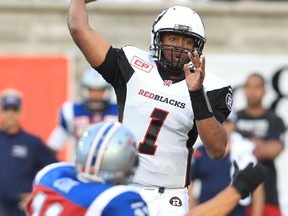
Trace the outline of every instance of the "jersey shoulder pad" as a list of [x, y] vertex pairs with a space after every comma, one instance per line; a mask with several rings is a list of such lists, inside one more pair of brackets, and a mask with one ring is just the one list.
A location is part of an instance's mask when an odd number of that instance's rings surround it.
[[230, 86], [227, 81], [221, 78], [215, 74], [213, 73], [206, 73], [205, 77], [204, 82], [203, 84], [207, 92], [208, 91], [215, 90], [215, 89], [219, 89], [221, 88]]
[[58, 168], [62, 168], [66, 167], [73, 168], [74, 170], [74, 165], [72, 163], [62, 162], [55, 162], [57, 163], [53, 163], [46, 166], [42, 169], [36, 174], [34, 182], [35, 184], [39, 184], [41, 181], [42, 180], [50, 174], [54, 172]]

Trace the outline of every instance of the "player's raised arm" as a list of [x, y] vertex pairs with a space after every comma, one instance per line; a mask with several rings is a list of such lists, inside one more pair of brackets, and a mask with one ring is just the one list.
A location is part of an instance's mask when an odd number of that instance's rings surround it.
[[220, 124], [214, 116], [213, 109], [210, 104], [209, 99], [204, 89], [205, 67], [205, 56], [200, 57], [197, 51], [193, 51], [193, 56], [189, 51], [188, 56], [194, 67], [194, 71], [195, 72], [191, 73], [187, 63], [185, 64], [183, 70], [184, 68], [186, 82], [192, 102], [192, 106], [194, 114], [199, 135], [203, 143], [210, 158], [217, 159], [222, 157], [225, 153], [226, 146], [227, 140], [227, 134], [222, 124]]
[[86, 10], [86, 4], [92, 0], [72, 0], [69, 8], [68, 21], [68, 27], [71, 35], [74, 41], [79, 48], [81, 50], [85, 57], [92, 67], [97, 67], [104, 61], [105, 57], [110, 45], [98, 32], [94, 30], [90, 27], [89, 22], [88, 16]]

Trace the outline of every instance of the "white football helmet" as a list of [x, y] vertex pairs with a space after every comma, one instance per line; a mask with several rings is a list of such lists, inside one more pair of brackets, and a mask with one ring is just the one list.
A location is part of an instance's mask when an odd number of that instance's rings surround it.
[[107, 121], [95, 124], [88, 129], [88, 131], [84, 132], [79, 141], [76, 150], [76, 169], [78, 173], [78, 178], [81, 180], [95, 182], [103, 182], [113, 184], [127, 184], [131, 176], [133, 175], [138, 164], [138, 157], [135, 137], [128, 129], [118, 122]]
[[[112, 97], [112, 88], [110, 84], [106, 82], [102, 76], [93, 68], [88, 68], [84, 73], [82, 77], [81, 86], [81, 97], [83, 102], [86, 106], [87, 108], [93, 112], [101, 111], [105, 109], [108, 103], [109, 103], [110, 97]], [[90, 97], [88, 92], [92, 90], [105, 90], [105, 94], [104, 94], [103, 98], [97, 98], [96, 100]]]
[[[172, 59], [173, 57], [173, 46], [163, 44], [161, 40], [161, 34], [164, 32], [173, 32], [183, 34], [193, 38], [195, 46], [193, 50], [196, 50], [197, 50], [199, 55], [201, 55], [206, 41], [205, 36], [205, 32], [204, 25], [201, 19], [197, 13], [191, 9], [187, 7], [179, 6], [175, 6], [169, 8], [165, 10], [159, 15], [154, 22], [152, 27], [150, 47], [150, 51], [153, 58], [157, 61], [163, 66], [170, 71], [178, 74], [182, 72], [183, 65], [173, 65], [173, 61], [167, 61], [162, 58], [162, 50], [168, 50], [172, 52]], [[187, 51], [182, 48], [182, 53]], [[189, 63], [189, 60], [187, 56], [187, 63]], [[189, 51], [192, 52], [192, 50], [188, 50]]]

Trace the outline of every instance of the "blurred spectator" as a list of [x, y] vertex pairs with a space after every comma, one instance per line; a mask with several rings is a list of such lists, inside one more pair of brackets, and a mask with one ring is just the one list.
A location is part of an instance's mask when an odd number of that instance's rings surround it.
[[[252, 142], [245, 138], [235, 131], [235, 122], [237, 118], [235, 113], [231, 112], [227, 119], [223, 123], [228, 135], [228, 138], [225, 156], [221, 159], [215, 160], [210, 159], [205, 150], [203, 145], [197, 148], [193, 156], [193, 160], [191, 168], [191, 178], [189, 198], [190, 209], [194, 208], [197, 205], [205, 202], [213, 197], [231, 183], [233, 170], [232, 162], [235, 160], [241, 169], [251, 162], [255, 163], [258, 161], [253, 154], [254, 146]], [[263, 186], [259, 186], [253, 194], [253, 200], [255, 200], [253, 207], [253, 216], [262, 216], [262, 211], [264, 200]], [[241, 200], [228, 216], [243, 216], [247, 215], [246, 211], [246, 207], [251, 201], [251, 197]], [[195, 191], [196, 189], [195, 180], [199, 180], [201, 184], [200, 192], [198, 198], [194, 198]]]
[[263, 216], [281, 216], [279, 205], [277, 186], [277, 175], [274, 160], [277, 158], [284, 148], [284, 134], [286, 129], [283, 121], [271, 110], [264, 108], [262, 104], [263, 97], [265, 96], [265, 80], [263, 76], [254, 72], [247, 79], [244, 88], [247, 104], [246, 108], [238, 112], [238, 119], [236, 123], [236, 128], [239, 133], [248, 138], [255, 144], [254, 154], [263, 164], [268, 169], [268, 174], [265, 179], [264, 183], [265, 195], [265, 203], [263, 212]]
[[20, 124], [21, 112], [21, 94], [15, 90], [11, 89], [5, 89], [0, 96], [0, 102], [1, 106], [0, 117], [2, 121], [2, 126], [0, 132], [0, 206], [2, 206], [1, 215], [14, 216], [24, 216], [25, 214], [23, 208], [32, 189], [32, 183], [36, 173], [45, 166], [49, 164], [57, 161], [54, 155], [39, 138], [29, 133], [22, 129]]
[[64, 103], [61, 109], [59, 123], [57, 127], [53, 130], [48, 140], [48, 145], [53, 151], [57, 152], [62, 149], [66, 142], [71, 138], [72, 150], [72, 154], [70, 160], [74, 160], [74, 153], [75, 146], [84, 131], [88, 129], [90, 125], [96, 123], [109, 120], [116, 121], [118, 120], [118, 107], [116, 103], [112, 102], [114, 96], [112, 92], [112, 88], [102, 77], [95, 69], [89, 67], [84, 73], [82, 77], [81, 86], [81, 97], [82, 101], [81, 103], [68, 101]]

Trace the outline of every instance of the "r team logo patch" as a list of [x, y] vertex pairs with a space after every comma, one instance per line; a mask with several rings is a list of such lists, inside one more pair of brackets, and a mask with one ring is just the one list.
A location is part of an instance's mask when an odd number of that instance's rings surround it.
[[153, 65], [143, 60], [136, 56], [134, 56], [131, 61], [130, 63], [132, 67], [133, 66], [147, 73], [148, 73], [152, 70], [153, 66]]
[[176, 197], [172, 197], [169, 201], [169, 203], [173, 206], [181, 207], [182, 205], [182, 200], [181, 202], [180, 198]]
[[231, 93], [228, 93], [226, 96], [225, 100], [227, 107], [231, 112], [232, 109], [233, 101], [233, 97]]
[[164, 85], [168, 87], [173, 84], [173, 81], [171, 80], [164, 80]]

